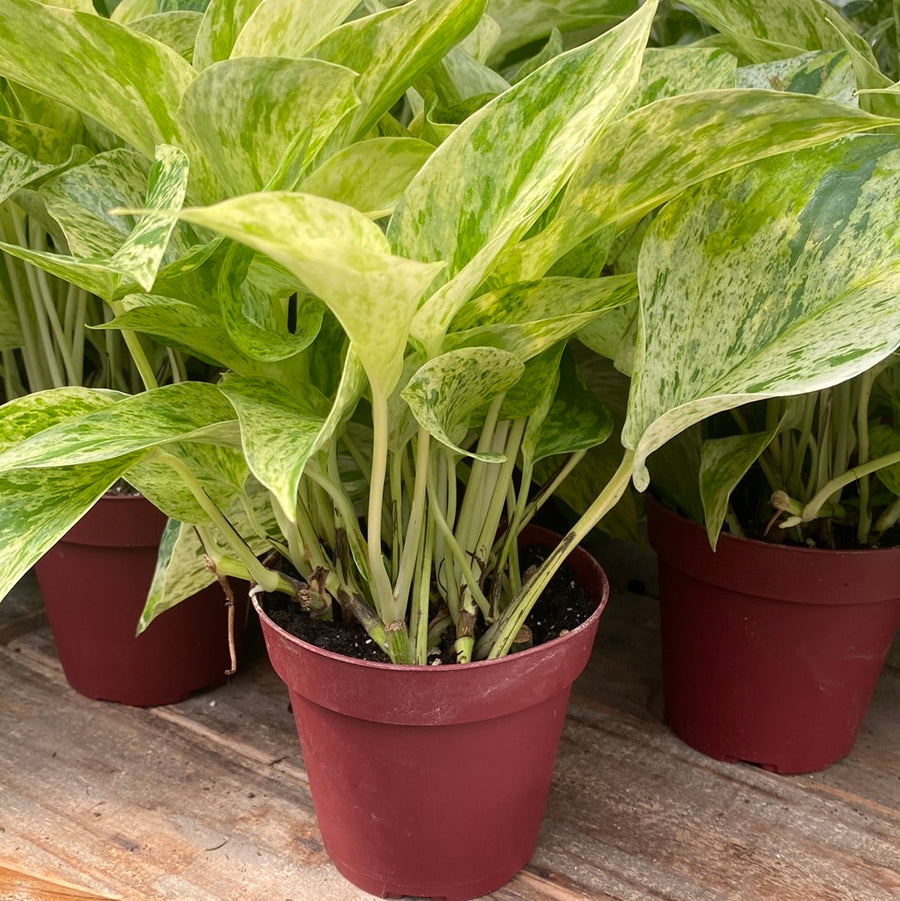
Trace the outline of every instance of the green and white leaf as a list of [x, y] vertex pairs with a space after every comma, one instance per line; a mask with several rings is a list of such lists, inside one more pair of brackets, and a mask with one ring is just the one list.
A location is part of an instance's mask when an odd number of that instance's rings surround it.
[[384, 216], [391, 211], [412, 179], [435, 149], [432, 144], [413, 138], [382, 137], [357, 142], [333, 155], [304, 179], [297, 188], [301, 192], [331, 199], [351, 206], [373, 218]]
[[459, 453], [487, 462], [499, 462], [504, 459], [502, 454], [469, 452], [458, 446], [475, 415], [484, 409], [491, 400], [513, 386], [524, 373], [524, 365], [513, 355], [493, 347], [476, 347], [450, 351], [428, 361], [415, 373], [401, 393], [419, 424], [440, 442]]
[[810, 94], [852, 105], [858, 105], [856, 80], [851, 59], [846, 51], [814, 51], [800, 56], [742, 67], [737, 72], [736, 86], [740, 88], [761, 89]]
[[229, 58], [237, 38], [250, 17], [260, 4], [262, 0], [211, 0], [204, 14], [198, 33], [192, 62], [195, 69], [201, 71], [212, 64]]
[[648, 484], [643, 461], [654, 449], [696, 421], [754, 399], [807, 393], [839, 383], [875, 365], [900, 345], [900, 239], [896, 227], [900, 211], [900, 143], [893, 137], [861, 136], [761, 162], [717, 178], [670, 203], [653, 222], [642, 245], [638, 276], [641, 293], [641, 332], [623, 443], [635, 451], [635, 484], [640, 490]]
[[533, 447], [528, 449], [534, 461], [561, 454], [569, 454], [590, 449], [605, 442], [613, 431], [613, 421], [609, 410], [597, 395], [590, 390], [579, 375], [573, 359], [567, 354], [563, 354], [559, 372], [560, 378], [558, 387], [548, 414], [542, 424]]
[[391, 108], [416, 79], [434, 65], [452, 47], [476, 26], [484, 9], [485, 0], [412, 0], [401, 6], [348, 22], [331, 32], [310, 51], [309, 56], [342, 65], [360, 74], [355, 87], [361, 102], [356, 111], [341, 124], [330, 147], [332, 152], [364, 136]]
[[314, 452], [325, 418], [319, 415], [308, 401], [275, 382], [268, 380], [227, 375], [220, 384], [220, 389], [234, 407], [240, 424], [243, 450], [249, 468], [259, 481], [268, 488], [291, 521], [295, 521], [299, 483], [307, 462]]
[[664, 98], [700, 91], [735, 88], [736, 84], [737, 62], [735, 57], [720, 48], [673, 47], [647, 48], [644, 54], [640, 77], [637, 88], [627, 107], [629, 112]]
[[554, 220], [540, 233], [517, 246], [503, 266], [507, 279], [518, 280], [540, 277], [563, 255], [597, 230], [613, 224], [623, 229], [690, 186], [747, 163], [826, 142], [851, 134], [888, 126], [893, 122], [836, 102], [806, 95], [746, 90], [701, 92], [668, 98], [638, 109], [610, 125], [584, 155], [568, 186]]
[[[0, 477], [0, 598], [5, 597], [19, 579], [96, 501], [131, 465], [133, 458], [124, 457], [81, 467], [3, 473]], [[11, 401], [0, 407], [0, 450], [7, 450], [45, 429], [110, 405], [120, 396], [117, 392], [95, 391], [76, 387], [33, 393]]]
[[843, 50], [843, 40], [848, 41], [858, 53], [874, 61], [868, 46], [850, 22], [831, 6], [821, 0], [690, 0], [690, 7], [697, 15], [733, 41], [750, 58], [757, 61], [775, 60], [798, 55], [811, 50]]
[[501, 33], [493, 48], [490, 61], [494, 63], [500, 62], [511, 51], [548, 36], [554, 28], [562, 32], [587, 28], [604, 29], [610, 28], [632, 13], [636, 5], [634, 0], [559, 0], [550, 3], [544, 0], [490, 0], [487, 13], [501, 25]]
[[[174, 147], [164, 145], [159, 148], [157, 160], [150, 169], [148, 193], [142, 203], [147, 209], [134, 223], [124, 240], [118, 242], [113, 219], [96, 208], [98, 192], [106, 188], [107, 193], [99, 196], [111, 201], [119, 189], [133, 189], [132, 175], [136, 175], [141, 164], [126, 152], [113, 151], [114, 160], [106, 159], [97, 166], [78, 167], [72, 178], [61, 177], [53, 186], [48, 187], [48, 210], [58, 217], [67, 239], [89, 255], [82, 258], [0, 243], [6, 252], [110, 301], [141, 289], [147, 290], [151, 287], [168, 248], [170, 238], [177, 224], [171, 214], [158, 214], [155, 209], [169, 209], [181, 205], [187, 187], [188, 165], [186, 156]], [[108, 253], [114, 243], [116, 247], [110, 255], [94, 255]], [[118, 173], [106, 181], [108, 172]], [[92, 206], [80, 206], [82, 201]]]
[[[228, 446], [191, 442], [176, 442], [165, 445], [166, 454], [176, 457], [190, 472], [220, 510], [227, 509], [241, 491], [249, 471], [240, 449], [240, 431], [235, 421], [228, 424], [228, 433], [221, 435], [222, 440], [228, 440]], [[179, 473], [166, 463], [159, 461], [156, 454], [151, 454], [128, 470], [128, 481], [155, 506], [171, 518], [193, 524], [208, 524], [211, 520]]]
[[[526, 232], [570, 175], [585, 147], [627, 100], [637, 80], [641, 59], [656, 3], [650, 2], [625, 23], [592, 43], [559, 56], [468, 118], [438, 149], [411, 184], [389, 223], [388, 236], [398, 252], [424, 260], [444, 259], [450, 263], [444, 279], [456, 278], [429, 298], [416, 317], [413, 333], [425, 348], [435, 348], [460, 305], [467, 300], [489, 272], [504, 249]], [[455, 187], [448, 198], [447, 184]]]
[[281, 57], [298, 59], [308, 55], [312, 47], [343, 22], [358, 4], [358, 0], [305, 0], [299, 3], [294, 0], [262, 0], [246, 21], [236, 39], [230, 53], [230, 57]]
[[731, 494], [739, 483], [764, 452], [780, 429], [780, 424], [765, 432], [704, 440], [701, 449], [699, 476], [699, 489], [703, 506], [705, 527], [710, 546], [714, 551], [728, 510]]
[[189, 62], [192, 58], [198, 31], [202, 18], [202, 14], [192, 10], [177, 10], [169, 12], [154, 14], [134, 20], [129, 24], [132, 29], [168, 46]]
[[598, 279], [552, 278], [518, 284], [483, 295], [463, 306], [453, 322], [443, 345], [445, 350], [468, 346], [494, 346], [514, 354], [524, 362], [581, 329], [607, 311], [637, 301], [637, 280], [632, 274]]
[[410, 324], [420, 298], [441, 267], [391, 255], [385, 237], [375, 224], [353, 208], [310, 195], [273, 192], [245, 196], [207, 208], [181, 211], [182, 218], [217, 231], [269, 256], [289, 270], [329, 306], [343, 327], [374, 388], [389, 396], [400, 373]]
[[112, 404], [80, 416], [68, 418], [6, 448], [0, 455], [0, 471], [28, 468], [70, 466], [101, 461], [147, 451], [170, 442], [190, 439], [215, 441], [222, 427], [234, 419], [234, 410], [214, 386], [197, 382], [183, 382], [150, 390], [134, 396], [125, 396]]
[[71, 106], [94, 119], [151, 158], [157, 144], [172, 141], [179, 133], [173, 117], [183, 94], [196, 75], [190, 64], [174, 51], [148, 37], [99, 16], [70, 11], [31, 0], [1, 0], [0, 5], [0, 75]]
[[338, 124], [358, 102], [354, 90], [356, 75], [348, 69], [317, 60], [297, 60], [274, 58], [241, 58], [213, 64], [204, 71], [186, 91], [177, 116], [182, 132], [215, 173], [228, 197], [260, 190], [275, 180], [274, 188], [291, 189], [302, 172]]

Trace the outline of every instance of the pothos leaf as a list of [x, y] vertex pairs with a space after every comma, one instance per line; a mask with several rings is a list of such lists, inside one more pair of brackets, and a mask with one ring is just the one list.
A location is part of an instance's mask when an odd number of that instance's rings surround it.
[[493, 347], [476, 347], [450, 351], [428, 361], [415, 373], [401, 393], [420, 425], [439, 441], [459, 453], [488, 462], [497, 462], [503, 459], [501, 454], [469, 452], [458, 446], [475, 413], [483, 410], [492, 399], [512, 386], [521, 376], [524, 370], [523, 364], [513, 355]]
[[641, 489], [648, 483], [643, 463], [649, 453], [686, 427], [716, 412], [759, 398], [800, 394], [834, 385], [873, 366], [900, 345], [900, 308], [895, 301], [900, 285], [900, 238], [895, 227], [900, 213], [900, 143], [893, 137], [861, 136], [760, 163], [713, 180], [670, 203], [653, 222], [642, 245], [638, 274], [641, 291], [641, 331], [623, 443], [636, 451], [635, 484]]

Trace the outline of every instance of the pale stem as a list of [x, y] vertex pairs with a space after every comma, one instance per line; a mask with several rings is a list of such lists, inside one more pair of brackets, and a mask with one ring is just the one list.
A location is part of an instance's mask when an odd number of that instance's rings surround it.
[[237, 558], [256, 582], [266, 591], [280, 590], [282, 582], [277, 573], [266, 568], [258, 559], [243, 539], [207, 494], [200, 482], [187, 466], [179, 459], [173, 455], [159, 450], [155, 455], [159, 461], [167, 465], [176, 472], [220, 533]]
[[833, 495], [847, 485], [866, 475], [873, 473], [880, 469], [900, 463], [900, 450], [866, 462], [862, 465], [853, 468], [832, 479], [804, 506], [801, 516], [803, 522], [808, 522], [816, 518], [820, 510], [829, 499]]
[[373, 440], [371, 479], [369, 489], [367, 519], [367, 539], [369, 570], [373, 599], [376, 609], [387, 626], [399, 621], [393, 596], [393, 589], [384, 562], [381, 537], [385, 482], [387, 471], [389, 424], [388, 401], [376, 385], [372, 382], [371, 393]]
[[634, 452], [627, 450], [616, 472], [589, 508], [552, 551], [524, 587], [522, 593], [509, 605], [495, 625], [484, 637], [489, 640], [482, 646], [479, 642], [479, 648], [487, 652], [483, 655], [492, 659], [506, 654], [532, 608], [571, 550], [575, 548], [616, 504], [627, 488], [633, 474]]
[[427, 430], [420, 428], [416, 441], [415, 478], [412, 503], [409, 514], [409, 519], [404, 537], [402, 553], [397, 571], [397, 578], [394, 590], [394, 601], [397, 609], [405, 615], [407, 600], [421, 549], [421, 535], [425, 518], [430, 455], [430, 436]]

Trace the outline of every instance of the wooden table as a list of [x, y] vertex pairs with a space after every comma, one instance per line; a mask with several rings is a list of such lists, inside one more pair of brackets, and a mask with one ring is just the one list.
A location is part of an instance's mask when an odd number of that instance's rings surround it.
[[[331, 866], [320, 842], [285, 690], [258, 645], [229, 685], [166, 708], [138, 709], [88, 700], [69, 689], [58, 665], [36, 587], [29, 577], [0, 608], [0, 901], [119, 898], [135, 901], [357, 901], [370, 897], [347, 884]], [[651, 554], [610, 542], [597, 551], [613, 582], [613, 597], [603, 618], [592, 662], [575, 687], [538, 848], [530, 865], [507, 886], [489, 896], [496, 901], [642, 901], [647, 898], [680, 901], [896, 901], [900, 896], [900, 642], [895, 647], [852, 755], [823, 773], [789, 778], [708, 759], [681, 743], [663, 724], [654, 564]]]

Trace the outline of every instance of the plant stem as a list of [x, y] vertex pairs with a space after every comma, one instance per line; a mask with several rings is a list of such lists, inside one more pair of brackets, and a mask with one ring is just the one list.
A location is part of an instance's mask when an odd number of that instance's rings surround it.
[[389, 625], [401, 621], [394, 601], [392, 585], [384, 563], [381, 536], [385, 479], [387, 472], [389, 424], [388, 419], [389, 412], [387, 400], [373, 381], [371, 387], [371, 398], [373, 433], [371, 480], [369, 488], [367, 520], [367, 543], [370, 579], [375, 607], [384, 622]]
[[868, 474], [875, 472], [880, 469], [900, 463], [900, 451], [895, 451], [848, 470], [833, 478], [820, 489], [804, 507], [801, 516], [803, 522], [809, 522], [816, 518], [820, 510], [833, 494], [849, 484]]
[[405, 616], [407, 601], [418, 559], [420, 559], [421, 541], [426, 503], [430, 456], [430, 434], [421, 427], [416, 440], [416, 455], [414, 488], [412, 501], [393, 593], [396, 609]]
[[492, 659], [505, 655], [534, 605], [571, 550], [581, 542], [587, 535], [617, 503], [629, 485], [633, 472], [634, 452], [627, 449], [616, 472], [588, 509], [552, 551], [524, 587], [522, 592], [507, 608], [501, 617], [481, 639], [475, 656]]
[[202, 485], [193, 473], [179, 458], [165, 451], [158, 451], [154, 454], [158, 460], [173, 469], [193, 495], [227, 543], [233, 550], [237, 558], [256, 582], [266, 591], [282, 590], [283, 583], [278, 574], [264, 566], [207, 494]]

